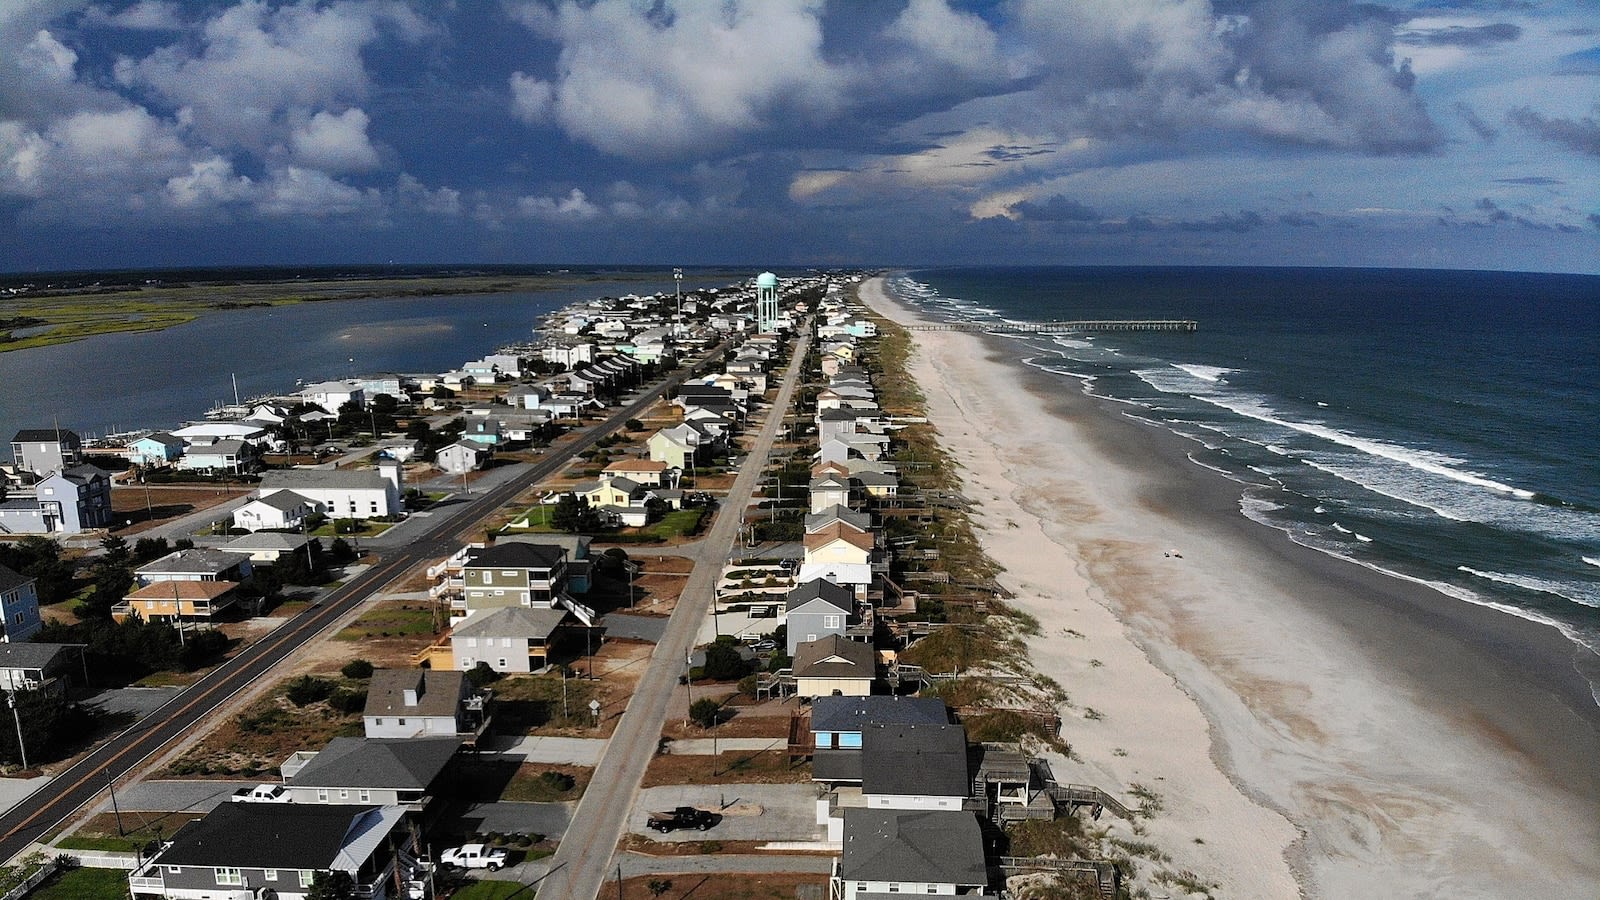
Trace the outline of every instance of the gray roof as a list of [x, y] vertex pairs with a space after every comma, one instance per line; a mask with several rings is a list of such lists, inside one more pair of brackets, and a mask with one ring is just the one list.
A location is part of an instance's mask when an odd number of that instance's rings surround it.
[[[0, 592], [13, 590], [35, 580], [7, 567], [0, 565]], [[36, 501], [27, 501], [26, 504], [31, 507], [37, 505]], [[24, 501], [14, 501], [19, 503]]]
[[966, 736], [963, 726], [945, 724], [872, 725], [862, 731], [862, 793], [903, 796], [922, 795], [927, 796], [966, 797], [972, 788], [968, 772]]
[[15, 642], [0, 642], [0, 669], [44, 669], [69, 648], [83, 646], [74, 644]]
[[263, 489], [287, 489], [291, 490], [312, 489], [343, 489], [386, 488], [389, 483], [376, 469], [345, 468], [341, 469], [300, 469], [274, 470], [263, 473], [260, 485]]
[[841, 521], [861, 531], [868, 531], [871, 526], [871, 514], [864, 511], [856, 511], [838, 504], [834, 504], [817, 513], [807, 514], [804, 518], [805, 527], [808, 532], [820, 530], [833, 521]]
[[808, 486], [809, 490], [814, 492], [819, 490], [834, 489], [849, 490], [849, 484], [847, 480], [838, 474], [830, 472], [813, 479]]
[[311, 540], [304, 535], [278, 532], [263, 531], [237, 538], [224, 545], [225, 550], [244, 552], [266, 550], [291, 551], [303, 548]]
[[439, 737], [383, 738], [335, 737], [286, 783], [291, 787], [352, 788], [379, 788], [414, 791], [427, 789], [453, 757], [462, 742], [458, 737], [443, 736]]
[[814, 601], [820, 601], [834, 607], [846, 614], [854, 613], [854, 596], [851, 590], [821, 578], [817, 578], [796, 587], [787, 594], [786, 611], [792, 612]]
[[862, 697], [830, 697], [819, 697], [813, 702], [810, 727], [813, 732], [858, 732], [874, 725], [943, 725], [949, 723], [949, 712], [943, 700], [933, 697], [876, 696]]
[[172, 573], [218, 573], [248, 562], [249, 556], [245, 554], [207, 548], [193, 548], [174, 552], [138, 567], [136, 572], [140, 574], [147, 573], [165, 574]]
[[281, 490], [264, 497], [259, 497], [251, 502], [263, 503], [284, 512], [289, 512], [297, 507], [311, 505], [313, 501], [291, 490]]
[[850, 640], [838, 635], [832, 635], [813, 641], [802, 642], [797, 645], [793, 665], [795, 677], [820, 678], [858, 677], [871, 679], [875, 677], [876, 653], [871, 645]]
[[844, 812], [844, 831], [840, 875], [847, 880], [987, 885], [988, 880], [982, 835], [974, 813], [951, 811], [902, 811], [847, 807]]
[[452, 629], [452, 637], [494, 638], [501, 637], [532, 639], [546, 639], [566, 617], [566, 611], [558, 608], [540, 609], [516, 606], [496, 609], [475, 611], [464, 621]]
[[180, 829], [160, 858], [163, 865], [186, 866], [225, 866], [247, 868], [332, 869], [343, 848], [358, 835], [385, 820], [383, 807], [372, 807], [244, 803], [224, 803], [202, 818]]
[[[374, 672], [370, 682], [364, 716], [413, 715], [421, 717], [456, 716], [465, 676], [460, 672], [426, 669], [379, 669]], [[420, 695], [416, 706], [405, 705], [404, 691], [408, 689], [417, 689]]]
[[880, 485], [895, 486], [899, 484], [899, 479], [894, 475], [864, 470], [857, 472], [853, 472], [850, 477], [852, 481], [857, 481], [865, 485]]
[[565, 548], [571, 561], [586, 558], [589, 554], [589, 547], [593, 539], [587, 535], [565, 534], [500, 534], [495, 537], [496, 545], [516, 543], [526, 543], [550, 545]]

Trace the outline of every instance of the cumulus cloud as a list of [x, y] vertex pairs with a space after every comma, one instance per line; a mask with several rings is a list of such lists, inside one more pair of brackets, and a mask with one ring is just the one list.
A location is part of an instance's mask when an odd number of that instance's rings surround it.
[[590, 201], [583, 190], [574, 188], [566, 195], [561, 197], [539, 196], [524, 196], [517, 200], [517, 211], [521, 216], [551, 222], [585, 222], [598, 218], [602, 213], [601, 209]]
[[0, 122], [0, 192], [32, 197], [84, 198], [93, 202], [108, 201], [114, 205], [140, 194], [188, 166], [190, 151], [166, 124], [139, 108], [127, 108], [112, 112], [85, 111], [70, 115], [42, 130], [29, 129], [19, 122]]
[[[1575, 119], [1545, 116], [1528, 107], [1517, 107], [1508, 114], [1508, 119], [1541, 139], [1562, 145], [1585, 155], [1600, 156], [1600, 122], [1594, 117]], [[1594, 111], [1600, 117], [1600, 105]]]
[[123, 58], [115, 68], [119, 83], [149, 90], [176, 109], [194, 134], [215, 146], [243, 148], [259, 152], [279, 140], [290, 126], [290, 114], [343, 106], [366, 97], [372, 87], [361, 54], [388, 27], [405, 37], [421, 36], [429, 27], [402, 4], [372, 1], [324, 5], [305, 2], [277, 8], [249, 1], [226, 9], [204, 22], [198, 43], [171, 44], [141, 58]]
[[358, 172], [373, 169], [379, 165], [379, 155], [369, 140], [367, 133], [369, 118], [363, 110], [353, 107], [338, 115], [323, 111], [316, 113], [310, 120], [295, 128], [290, 137], [290, 145], [295, 159], [298, 163], [332, 173]]
[[1276, 142], [1378, 153], [1428, 152], [1440, 144], [1440, 135], [1413, 89], [1415, 78], [1405, 61], [1395, 59], [1391, 22], [1355, 4], [1328, 2], [1236, 3], [1237, 12], [1220, 14], [1205, 0], [1109, 0], [1061, 5], [1043, 0], [1020, 0], [1018, 33], [1036, 49], [1049, 73], [1039, 89], [1053, 99], [1062, 117], [1087, 123], [1099, 134], [1172, 138], [1183, 134], [1220, 130], [1241, 132]]
[[885, 30], [885, 36], [904, 43], [915, 52], [918, 65], [946, 65], [972, 75], [989, 75], [1000, 56], [998, 52], [998, 37], [985, 21], [975, 14], [958, 12], [950, 8], [946, 0], [911, 0], [903, 11]]
[[602, 0], [591, 4], [564, 3], [554, 10], [532, 3], [515, 8], [523, 22], [562, 46], [553, 81], [522, 72], [512, 75], [513, 110], [530, 122], [552, 118], [570, 135], [615, 155], [633, 158], [660, 158], [688, 154], [723, 144], [731, 136], [768, 127], [779, 114], [822, 112], [840, 106], [842, 81], [821, 56], [822, 32], [816, 0], [662, 4], [646, 9], [622, 0]]
[[231, 162], [218, 155], [192, 164], [188, 173], [168, 178], [165, 187], [165, 198], [170, 205], [184, 209], [207, 208], [253, 198], [256, 193], [256, 185], [249, 177], [236, 174]]
[[374, 189], [362, 190], [338, 180], [322, 171], [295, 166], [288, 166], [272, 172], [257, 201], [257, 207], [264, 215], [280, 217], [296, 216], [321, 219], [352, 215], [359, 212], [380, 213], [383, 207], [382, 194]]

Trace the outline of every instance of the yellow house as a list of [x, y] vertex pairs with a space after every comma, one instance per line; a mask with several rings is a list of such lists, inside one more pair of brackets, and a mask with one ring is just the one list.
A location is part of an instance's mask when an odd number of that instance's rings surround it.
[[186, 620], [209, 620], [233, 605], [237, 598], [234, 592], [236, 583], [224, 581], [159, 581], [141, 588], [129, 594], [112, 609], [113, 618], [120, 622], [135, 614], [147, 621], [171, 620], [177, 617]]
[[804, 539], [805, 563], [823, 565], [840, 563], [845, 564], [869, 564], [874, 541], [873, 534], [860, 532], [841, 522], [836, 522], [814, 533], [807, 534]]
[[876, 653], [871, 645], [851, 640], [838, 635], [831, 635], [820, 639], [800, 643], [796, 650], [793, 666], [797, 697], [841, 696], [867, 696], [871, 694], [876, 672]]

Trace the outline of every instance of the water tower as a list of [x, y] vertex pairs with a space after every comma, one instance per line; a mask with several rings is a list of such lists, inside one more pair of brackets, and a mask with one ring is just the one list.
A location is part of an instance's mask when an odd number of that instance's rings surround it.
[[778, 315], [778, 277], [770, 272], [764, 272], [756, 278], [758, 309], [758, 323], [757, 334], [776, 334]]

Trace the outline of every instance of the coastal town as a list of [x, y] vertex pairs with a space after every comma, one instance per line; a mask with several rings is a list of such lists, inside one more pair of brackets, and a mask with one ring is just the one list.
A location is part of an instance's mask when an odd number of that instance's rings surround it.
[[1143, 786], [1075, 784], [1055, 773], [1073, 754], [1058, 711], [1062, 688], [1033, 669], [1018, 638], [1039, 625], [1013, 608], [976, 539], [958, 474], [939, 446], [906, 369], [907, 334], [859, 303], [860, 272], [785, 278], [766, 273], [741, 285], [587, 300], [548, 316], [534, 335], [443, 374], [357, 373], [218, 408], [186, 426], [89, 440], [53, 421], [15, 433], [0, 509], [0, 586], [7, 633], [0, 653], [18, 734], [0, 740], [10, 761], [3, 840], [24, 897], [27, 882], [98, 876], [132, 898], [424, 898], [656, 896], [707, 883], [716, 895], [864, 900], [900, 893], [1025, 898], [1126, 896], [1150, 857], [1143, 882], [1205, 894], [1195, 875], [1160, 868], [1160, 852], [1136, 840], [1160, 799]]

